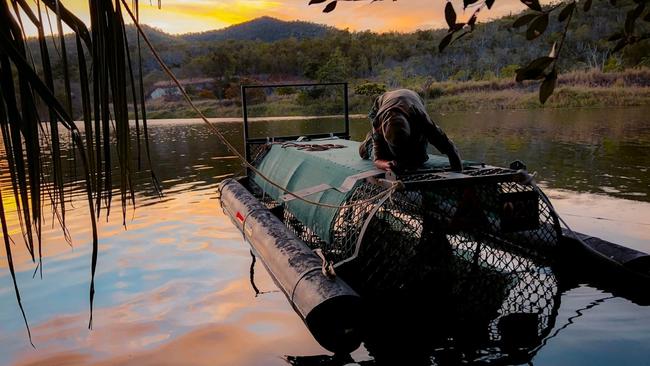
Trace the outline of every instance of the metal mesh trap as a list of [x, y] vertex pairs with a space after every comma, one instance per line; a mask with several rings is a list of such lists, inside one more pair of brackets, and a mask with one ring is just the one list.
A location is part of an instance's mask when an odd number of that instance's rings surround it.
[[549, 263], [557, 246], [560, 235], [558, 220], [548, 205], [532, 187], [517, 182], [518, 178], [513, 170], [490, 167], [474, 167], [460, 175], [449, 175], [444, 172], [426, 172], [396, 177], [404, 184], [404, 188], [367, 204], [353, 205], [373, 197], [385, 189], [376, 179], [363, 180], [357, 183], [342, 203], [343, 207], [337, 210], [330, 225], [331, 241], [322, 240], [316, 233], [328, 228], [309, 227], [295, 217], [290, 209], [264, 195], [258, 186], [254, 191], [272, 207], [282, 207], [279, 216], [294, 233], [313, 249], [318, 248], [345, 273], [352, 273], [367, 287], [374, 289], [400, 288], [422, 276], [422, 266], [430, 269], [469, 273], [463, 266], [477, 265], [503, 272], [519, 272], [531, 268], [522, 269], [522, 262], [531, 261], [543, 266]]
[[[249, 179], [249, 189], [279, 217], [285, 225], [312, 249], [321, 249], [329, 261], [335, 263], [336, 273], [363, 296], [395, 291], [422, 292], [430, 291], [451, 304], [449, 317], [455, 322], [445, 338], [462, 353], [462, 361], [492, 360], [537, 347], [553, 326], [559, 304], [557, 279], [549, 268], [554, 263], [561, 236], [558, 218], [541, 193], [532, 186], [521, 183], [522, 176], [515, 170], [479, 165], [466, 167], [462, 174], [438, 169], [423, 170], [397, 176], [381, 175], [358, 180], [348, 192], [342, 193], [334, 183], [328, 191], [339, 191], [338, 208], [317, 207], [311, 212], [328, 213], [329, 220], [314, 220], [306, 212], [306, 204], [294, 201], [286, 202], [278, 192], [272, 197], [256, 184], [256, 178]], [[401, 182], [401, 188], [388, 195], [380, 195], [392, 179]], [[255, 161], [262, 161], [271, 149], [256, 146], [252, 149], [260, 152]], [[318, 193], [307, 193], [306, 199], [318, 200]], [[466, 334], [475, 334], [479, 339], [465, 340]], [[311, 169], [306, 174], [316, 174]]]

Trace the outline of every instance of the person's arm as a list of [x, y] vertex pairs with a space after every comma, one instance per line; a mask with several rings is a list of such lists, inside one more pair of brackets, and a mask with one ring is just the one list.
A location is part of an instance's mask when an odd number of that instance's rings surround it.
[[451, 169], [455, 171], [462, 171], [462, 162], [459, 151], [455, 145], [447, 136], [430, 118], [425, 112], [424, 114], [424, 132], [428, 141], [440, 152], [448, 156]]
[[379, 169], [388, 171], [394, 169], [397, 165], [392, 154], [389, 149], [386, 139], [387, 133], [389, 134], [393, 132], [387, 122], [384, 114], [376, 118], [373, 122], [372, 143], [373, 141], [373, 161], [375, 166]]
[[393, 161], [389, 159], [388, 147], [387, 146], [383, 134], [383, 117], [378, 115], [379, 109], [383, 101], [383, 95], [375, 98], [373, 105], [368, 115], [372, 122], [372, 145], [373, 153], [372, 153], [374, 165], [379, 169], [384, 170], [391, 170], [395, 165]]
[[388, 159], [389, 157], [386, 152], [387, 148], [383, 135], [375, 130], [372, 137], [373, 145], [373, 154], [374, 164], [378, 169], [385, 170], [389, 170], [393, 169], [395, 165], [394, 161]]

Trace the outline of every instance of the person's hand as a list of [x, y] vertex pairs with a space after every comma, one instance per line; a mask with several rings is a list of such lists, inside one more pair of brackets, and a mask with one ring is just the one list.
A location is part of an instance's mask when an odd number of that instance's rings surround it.
[[463, 170], [462, 164], [452, 164], [450, 167], [452, 171], [461, 173]]
[[457, 155], [451, 155], [449, 156], [450, 166], [451, 170], [455, 172], [462, 172], [463, 170], [462, 162], [459, 156]]
[[383, 170], [388, 171], [392, 170], [396, 165], [394, 161], [391, 161], [378, 159], [374, 161], [375, 166], [379, 169]]

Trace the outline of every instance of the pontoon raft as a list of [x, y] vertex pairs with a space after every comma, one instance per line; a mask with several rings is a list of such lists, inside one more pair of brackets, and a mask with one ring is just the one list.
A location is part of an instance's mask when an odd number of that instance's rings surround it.
[[242, 234], [319, 343], [327, 349], [337, 353], [351, 352], [369, 335], [361, 330], [365, 300], [398, 291], [405, 293], [437, 281], [438, 291], [451, 298], [464, 298], [468, 314], [485, 312], [495, 330], [494, 340], [502, 342], [523, 338], [508, 333], [509, 325], [528, 322], [536, 340], [550, 330], [559, 305], [557, 273], [571, 270], [600, 275], [600, 282], [634, 284], [620, 287], [623, 292], [631, 287], [648, 289], [650, 281], [650, 255], [562, 229], [559, 217], [542, 191], [532, 183], [522, 163], [503, 168], [465, 160], [462, 174], [449, 171], [447, 157], [433, 155], [421, 169], [398, 175], [375, 169], [372, 162], [358, 158], [358, 142], [350, 141], [347, 111], [344, 131], [323, 135], [289, 136], [270, 136], [260, 139], [249, 138], [245, 99], [247, 87], [243, 87], [245, 137], [247, 157], [257, 172], [249, 169], [247, 176], [223, 181], [219, 187], [222, 208]]

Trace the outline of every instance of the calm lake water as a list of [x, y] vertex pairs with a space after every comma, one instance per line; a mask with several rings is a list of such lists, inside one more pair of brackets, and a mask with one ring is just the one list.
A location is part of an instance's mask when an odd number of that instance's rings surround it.
[[[139, 191], [136, 210], [129, 210], [126, 230], [122, 225], [118, 201], [109, 219], [102, 215], [93, 331], [87, 330], [90, 262], [90, 224], [81, 192], [69, 192], [73, 205], [68, 210], [68, 224], [73, 236], [73, 247], [67, 245], [57, 229], [44, 232], [44, 259], [43, 278], [31, 278], [35, 267], [17, 243], [17, 274], [36, 349], [29, 346], [4, 257], [0, 261], [0, 365], [325, 365], [321, 356], [330, 354], [317, 344], [258, 261], [254, 281], [264, 293], [256, 297], [249, 281], [251, 258], [248, 246], [220, 209], [215, 187], [222, 178], [242, 172], [241, 166], [198, 121], [190, 120], [152, 121], [150, 132], [153, 159], [165, 193], [160, 199], [151, 188], [147, 173], [138, 173]], [[516, 159], [523, 160], [545, 188], [559, 212], [574, 229], [650, 253], [650, 107], [629, 109], [599, 109], [484, 112], [441, 115], [434, 117], [457, 144], [464, 158], [504, 166]], [[560, 289], [559, 306], [549, 334], [532, 355], [511, 362], [515, 364], [556, 365], [650, 365], [650, 308], [586, 284], [576, 284]], [[269, 131], [291, 134], [311, 131], [330, 132], [340, 122], [331, 120], [254, 122], [253, 133], [262, 137]], [[435, 323], [422, 334], [394, 334], [395, 340], [412, 339], [436, 352], [425, 364], [455, 364], [441, 355], [454, 351], [428, 333], [435, 333]], [[329, 364], [378, 364], [375, 353], [364, 345], [345, 362]], [[231, 140], [240, 142], [241, 124], [224, 122], [218, 125]], [[352, 138], [360, 140], [368, 128], [368, 120], [354, 119], [352, 125]], [[405, 348], [383, 349], [398, 356]], [[17, 241], [19, 235], [16, 221], [11, 223]], [[385, 313], [386, 320], [400, 315]]]

